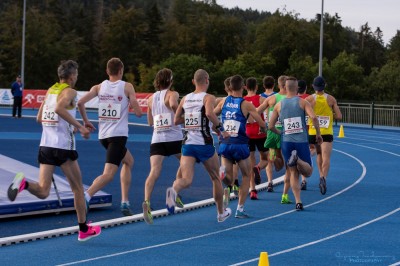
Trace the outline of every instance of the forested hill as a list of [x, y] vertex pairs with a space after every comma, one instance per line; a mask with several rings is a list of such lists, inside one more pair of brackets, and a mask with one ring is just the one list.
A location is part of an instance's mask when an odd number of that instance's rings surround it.
[[[124, 79], [133, 82], [137, 91], [153, 91], [152, 83], [155, 73], [162, 67], [172, 68], [174, 75], [174, 88], [182, 94], [192, 91], [191, 79], [194, 71], [199, 68], [204, 68], [210, 73], [211, 81], [210, 93], [223, 94], [223, 79], [236, 73], [246, 77], [255, 77], [260, 81], [264, 75], [278, 76], [284, 74], [304, 79], [310, 84], [318, 72], [318, 64], [320, 23], [317, 13], [314, 20], [301, 19], [298, 14], [284, 10], [277, 10], [272, 13], [253, 10], [227, 9], [217, 5], [215, 1], [166, 0], [27, 0], [26, 16], [25, 88], [46, 89], [57, 80], [56, 68], [61, 60], [74, 59], [79, 63], [79, 79], [77, 84], [78, 90], [86, 90], [106, 78], [105, 65], [110, 57], [120, 57], [126, 66]], [[400, 32], [385, 46], [382, 39], [384, 33], [379, 29], [370, 29], [367, 21], [356, 30], [343, 26], [339, 14], [326, 14], [324, 16], [324, 54], [323, 74], [328, 84], [328, 91], [341, 100], [352, 100], [400, 102]], [[23, 0], [1, 0], [0, 5], [0, 87], [7, 88], [21, 70], [22, 20]]]

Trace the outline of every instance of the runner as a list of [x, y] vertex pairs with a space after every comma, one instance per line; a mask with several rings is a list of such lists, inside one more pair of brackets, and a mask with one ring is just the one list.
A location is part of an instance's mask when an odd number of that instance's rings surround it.
[[[183, 136], [181, 127], [175, 125], [174, 120], [176, 110], [178, 106], [179, 94], [172, 89], [173, 79], [173, 74], [170, 69], [164, 68], [157, 73], [153, 84], [157, 91], [149, 98], [147, 113], [148, 124], [154, 128], [150, 147], [150, 164], [151, 168], [145, 184], [144, 202], [142, 204], [144, 220], [149, 224], [153, 224], [153, 218], [151, 212], [150, 202], [151, 196], [155, 183], [161, 174], [164, 158], [173, 155], [179, 160], [181, 156], [181, 149]], [[183, 203], [178, 195], [175, 202], [178, 207], [183, 208]], [[183, 178], [179, 167], [175, 178]]]
[[[261, 131], [259, 126], [257, 122], [250, 116], [247, 121], [246, 128], [246, 133], [249, 139], [250, 159], [251, 165], [251, 169], [253, 169], [252, 178], [250, 178], [250, 199], [254, 200], [258, 199], [257, 191], [255, 186], [261, 183], [260, 169], [264, 169], [268, 164], [267, 153], [268, 149], [264, 147], [264, 145], [266, 138], [266, 133]], [[246, 101], [251, 102], [256, 108], [266, 99], [257, 94], [258, 87], [256, 78], [248, 78], [246, 81], [246, 87], [247, 95], [243, 97]], [[257, 165], [256, 162], [255, 152], [257, 148], [259, 155], [259, 162]], [[260, 117], [264, 120], [264, 116]]]
[[88, 118], [84, 104], [97, 96], [99, 100], [98, 112], [99, 122], [99, 141], [106, 150], [106, 161], [104, 167], [103, 173], [94, 180], [92, 184], [85, 193], [85, 197], [88, 209], [90, 200], [94, 195], [112, 181], [122, 161], [122, 167], [120, 172], [121, 186], [121, 203], [120, 208], [123, 215], [128, 216], [133, 214], [130, 208], [129, 197], [129, 190], [131, 182], [131, 170], [135, 159], [126, 147], [126, 143], [128, 138], [128, 120], [129, 106], [132, 107], [137, 117], [142, 115], [141, 109], [137, 101], [135, 91], [133, 85], [128, 82], [122, 81], [124, 66], [122, 61], [118, 58], [111, 58], [107, 63], [107, 72], [109, 79], [104, 81], [100, 84], [93, 86], [78, 102], [78, 107], [85, 126], [93, 131], [95, 128]]
[[[275, 165], [275, 170], [278, 171], [283, 167], [284, 163], [281, 151], [281, 136], [269, 130], [267, 133], [267, 139], [265, 143], [265, 147], [269, 148], [268, 155], [268, 161], [270, 169]], [[257, 109], [259, 113], [263, 112], [268, 108], [268, 116], [270, 120], [270, 118], [273, 111], [274, 106], [279, 102], [286, 97], [286, 87], [285, 89], [286, 76], [280, 76], [278, 79], [279, 93], [273, 95], [267, 98]], [[291, 204], [288, 193], [290, 186], [290, 178], [288, 173], [286, 170], [284, 180], [284, 185], [282, 197], [281, 202], [283, 204]], [[282, 128], [282, 124], [279, 119], [275, 127]], [[270, 181], [268, 185], [272, 191], [272, 181]]]
[[180, 164], [182, 175], [182, 179], [176, 179], [172, 187], [168, 188], [166, 192], [166, 206], [169, 213], [173, 214], [175, 210], [177, 194], [182, 190], [190, 186], [193, 180], [195, 163], [201, 162], [204, 166], [210, 177], [213, 185], [213, 195], [217, 209], [217, 222], [224, 222], [231, 214], [231, 208], [224, 208], [223, 199], [223, 189], [221, 181], [219, 177], [219, 163], [213, 142], [210, 123], [212, 123], [215, 130], [224, 137], [229, 137], [229, 134], [223, 131], [223, 128], [214, 112], [215, 101], [215, 97], [207, 92], [209, 85], [209, 75], [204, 69], [200, 69], [195, 72], [192, 83], [195, 85], [195, 91], [187, 95], [181, 100], [175, 115], [175, 124], [184, 124], [185, 129], [182, 147], [182, 154]]
[[222, 163], [225, 167], [226, 171], [226, 175], [224, 181], [225, 184], [232, 184], [233, 178], [233, 164], [236, 163], [239, 167], [242, 174], [242, 181], [239, 190], [239, 198], [235, 218], [245, 218], [249, 217], [244, 209], [244, 205], [249, 192], [251, 163], [250, 162], [250, 152], [248, 144], [248, 138], [246, 134], [246, 125], [249, 115], [251, 115], [265, 133], [265, 124], [261, 117], [252, 103], [244, 100], [242, 96], [244, 87], [243, 79], [240, 75], [236, 75], [230, 78], [231, 87], [230, 85], [231, 94], [216, 107], [217, 116], [220, 112], [223, 125], [222, 127], [231, 137], [222, 139], [218, 152], [222, 157]]
[[[298, 90], [297, 94], [300, 98], [305, 99], [310, 95], [307, 92], [307, 83], [303, 80], [298, 80]], [[307, 184], [306, 177], [302, 175], [301, 176], [301, 181], [302, 179], [301, 186], [301, 190], [306, 190], [307, 188]], [[306, 116], [307, 133], [309, 128], [308, 123], [308, 116]]]
[[59, 82], [48, 89], [45, 100], [42, 103], [38, 112], [37, 121], [42, 124], [42, 134], [38, 156], [38, 160], [40, 164], [39, 177], [39, 183], [27, 181], [23, 173], [17, 173], [12, 183], [8, 189], [8, 198], [13, 202], [19, 193], [26, 190], [40, 199], [44, 199], [48, 197], [50, 192], [53, 176], [56, 166], [60, 167], [65, 175], [71, 187], [74, 197], [74, 205], [77, 215], [79, 227], [78, 241], [86, 241], [101, 234], [101, 226], [91, 226], [86, 220], [85, 200], [81, 174], [77, 159], [78, 159], [78, 154], [76, 150], [74, 132], [78, 130], [84, 139], [88, 139], [90, 134], [89, 130], [75, 119], [76, 111], [76, 103], [77, 93], [74, 88], [78, 77], [78, 65], [74, 60], [62, 61], [58, 68], [58, 72]]
[[326, 181], [330, 166], [330, 160], [333, 144], [333, 119], [340, 120], [342, 119], [342, 115], [335, 98], [331, 95], [325, 93], [325, 89], [326, 85], [325, 80], [322, 76], [317, 76], [313, 82], [314, 94], [309, 96], [306, 100], [310, 102], [318, 119], [323, 141], [323, 142], [320, 146], [316, 141], [316, 130], [312, 121], [309, 121], [309, 142], [312, 146], [312, 150], [315, 149], [317, 154], [317, 163], [320, 176], [320, 182], [319, 186], [321, 194], [325, 195], [327, 190]]
[[[295, 210], [303, 210], [303, 206], [300, 195], [299, 178], [299, 173], [307, 177], [311, 176], [313, 170], [311, 157], [308, 142], [308, 138], [305, 120], [305, 111], [310, 119], [316, 123], [316, 140], [320, 145], [322, 142], [322, 138], [319, 129], [316, 116], [313, 111], [311, 106], [306, 100], [296, 97], [298, 87], [297, 80], [291, 76], [286, 79], [286, 98], [275, 105], [274, 110], [270, 119], [269, 129], [277, 134], [282, 134], [282, 151], [290, 177], [290, 181], [292, 189], [296, 202]], [[279, 117], [283, 123], [283, 127], [279, 129], [275, 126]]]

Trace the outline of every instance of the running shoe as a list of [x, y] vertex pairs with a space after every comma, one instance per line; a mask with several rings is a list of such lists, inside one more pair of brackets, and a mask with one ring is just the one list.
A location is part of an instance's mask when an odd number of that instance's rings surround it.
[[237, 185], [233, 185], [232, 187], [232, 191], [236, 197], [237, 195], [238, 197], [239, 191], [239, 187]]
[[218, 214], [217, 219], [218, 222], [221, 223], [219, 222], [224, 222], [226, 219], [230, 217], [232, 212], [230, 208], [226, 208], [225, 207], [224, 212], [223, 214]]
[[293, 167], [297, 165], [298, 156], [297, 155], [297, 151], [295, 150], [293, 150], [289, 159], [287, 162], [287, 166], [289, 167]]
[[327, 190], [326, 181], [325, 177], [320, 177], [320, 184], [319, 182], [320, 193], [323, 195], [325, 195]]
[[24, 190], [26, 183], [26, 179], [23, 173], [21, 172], [20, 172], [15, 175], [15, 176], [12, 183], [11, 184], [8, 189], [8, 197], [10, 201], [14, 201], [19, 193], [23, 190]]
[[174, 214], [176, 203], [176, 196], [177, 194], [173, 188], [174, 187], [169, 187], [166, 191], [166, 207], [168, 211], [169, 214]]
[[184, 208], [184, 205], [182, 201], [182, 197], [178, 194], [176, 197], [175, 203], [178, 208]]
[[282, 195], [281, 204], [291, 204], [292, 202], [289, 198], [288, 194], [284, 194]]
[[121, 211], [124, 216], [129, 216], [133, 215], [133, 213], [130, 208], [130, 204], [126, 202], [122, 203], [121, 203], [120, 207]]
[[99, 226], [92, 226], [88, 224], [88, 231], [86, 232], [79, 231], [78, 237], [78, 241], [86, 241], [92, 238], [96, 237], [101, 234], [101, 227]]
[[153, 224], [153, 218], [151, 212], [150, 203], [149, 201], [145, 201], [142, 203], [143, 213], [143, 217], [146, 223], [149, 224]]
[[244, 209], [243, 211], [237, 210], [236, 211], [235, 218], [249, 218], [249, 215], [246, 213], [245, 213]]
[[255, 166], [254, 168], [253, 166], [254, 177], [254, 181], [256, 185], [259, 185], [261, 183], [261, 179], [260, 170], [259, 166]]
[[303, 209], [303, 204], [301, 203], [296, 203], [296, 208], [295, 206], [296, 211], [302, 211]]
[[253, 200], [258, 200], [257, 190], [252, 190], [250, 193], [250, 199]]
[[301, 184], [301, 190], [307, 190], [307, 183], [304, 179]]
[[226, 209], [228, 207], [230, 199], [230, 189], [228, 188], [224, 188], [223, 197], [223, 208]]
[[274, 191], [273, 188], [273, 183], [271, 182], [269, 182], [267, 188], [267, 192], [273, 192]]

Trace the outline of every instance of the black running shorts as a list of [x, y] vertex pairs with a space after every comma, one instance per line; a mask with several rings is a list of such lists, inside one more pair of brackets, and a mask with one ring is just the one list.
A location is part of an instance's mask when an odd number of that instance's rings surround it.
[[126, 145], [127, 141], [127, 137], [111, 137], [104, 139], [100, 139], [100, 143], [105, 147], [107, 151], [106, 156], [106, 163], [110, 163], [119, 166], [121, 162], [125, 156], [127, 151]]
[[181, 140], [179, 141], [164, 142], [158, 143], [154, 143], [150, 145], [150, 156], [156, 155], [167, 156], [173, 155], [181, 153], [182, 142]]
[[[333, 135], [321, 135], [323, 139], [323, 142], [333, 142]], [[316, 135], [309, 135], [309, 144], [316, 144]]]
[[67, 150], [49, 147], [40, 146], [38, 154], [38, 162], [41, 164], [45, 164], [57, 166], [61, 166], [63, 164], [68, 160], [74, 161], [78, 159], [78, 154], [76, 150]]

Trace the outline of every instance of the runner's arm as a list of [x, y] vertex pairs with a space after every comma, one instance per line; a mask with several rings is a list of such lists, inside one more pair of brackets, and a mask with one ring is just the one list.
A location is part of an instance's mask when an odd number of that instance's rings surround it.
[[304, 105], [304, 109], [306, 113], [312, 121], [313, 124], [316, 130], [316, 140], [318, 144], [321, 144], [323, 141], [320, 131], [319, 122], [317, 117], [311, 105], [308, 101], [304, 100], [302, 102], [301, 100], [301, 105]]
[[60, 117], [80, 131], [81, 135], [86, 139], [88, 139], [90, 135], [90, 131], [85, 126], [80, 123], [73, 117], [72, 117], [68, 111], [68, 107], [69, 109], [72, 105], [72, 108], [77, 108], [75, 107], [73, 102], [77, 95], [77, 93], [74, 89], [70, 88], [67, 88], [62, 91], [58, 97], [56, 106], [55, 111]]
[[129, 99], [130, 106], [133, 110], [134, 112], [137, 117], [141, 117], [142, 116], [142, 112], [139, 104], [136, 97], [136, 93], [134, 88], [132, 84], [128, 82], [126, 82], [125, 85], [125, 90], [126, 94]]
[[183, 124], [184, 122], [184, 116], [183, 118], [184, 113], [183, 106], [185, 99], [185, 97], [183, 97], [183, 98], [178, 106], [178, 107], [175, 114], [174, 120], [174, 124], [176, 125]]
[[341, 120], [342, 118], [342, 114], [336, 100], [333, 96], [331, 96], [332, 100], [332, 108], [334, 116], [335, 119], [337, 120]]
[[42, 122], [42, 117], [43, 107], [46, 101], [48, 92], [48, 90], [45, 97], [45, 99], [42, 103], [38, 111], [38, 113], [36, 119], [37, 122], [40, 123]]
[[257, 111], [255, 107], [252, 103], [245, 101], [243, 102], [247, 110], [250, 115], [258, 124], [264, 133], [266, 130], [266, 125], [264, 121], [261, 117], [259, 113]]
[[153, 120], [152, 110], [151, 108], [152, 106], [153, 96], [150, 96], [147, 102], [147, 118], [148, 124], [149, 126], [153, 126], [154, 121]]
[[88, 92], [81, 98], [80, 99], [77, 104], [78, 108], [79, 111], [84, 123], [85, 127], [91, 128], [90, 129], [91, 131], [95, 130], [95, 128], [93, 124], [89, 121], [86, 110], [85, 105], [88, 102], [94, 98], [97, 97], [99, 89], [100, 88], [99, 85], [96, 85], [92, 87], [89, 92]]
[[277, 104], [276, 104], [273, 111], [269, 121], [268, 128], [270, 130], [275, 133], [280, 135], [281, 133], [281, 131], [276, 128], [275, 125], [278, 119], [280, 111], [280, 103], [279, 103]]

